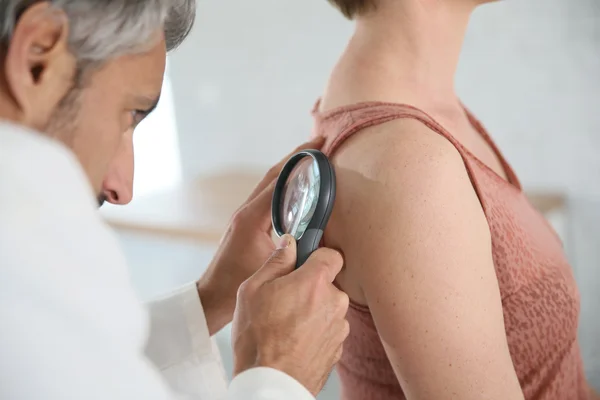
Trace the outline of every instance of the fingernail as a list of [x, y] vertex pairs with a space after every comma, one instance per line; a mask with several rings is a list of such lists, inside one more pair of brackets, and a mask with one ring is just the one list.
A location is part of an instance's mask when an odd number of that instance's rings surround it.
[[290, 236], [286, 234], [287, 235], [282, 236], [282, 237], [277, 248], [278, 250], [285, 249], [290, 246]]

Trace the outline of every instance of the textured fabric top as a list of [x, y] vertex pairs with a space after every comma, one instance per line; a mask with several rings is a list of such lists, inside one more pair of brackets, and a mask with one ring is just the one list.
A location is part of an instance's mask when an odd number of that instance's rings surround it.
[[[542, 215], [532, 206], [522, 191], [519, 180], [481, 124], [466, 110], [471, 123], [496, 153], [505, 170], [508, 182], [478, 159], [449, 132], [423, 111], [407, 105], [370, 102], [343, 107], [322, 113], [318, 111], [318, 104], [314, 111], [315, 123], [313, 135], [326, 137], [324, 153], [330, 156], [352, 135], [368, 127], [403, 118], [418, 120], [451, 142], [461, 155], [488, 222], [492, 240], [493, 259], [501, 293], [506, 334], [511, 355], [526, 400], [583, 400], [588, 398], [588, 387], [586, 383], [577, 336], [580, 306], [579, 295], [571, 268], [564, 254], [561, 241]], [[344, 354], [338, 368], [342, 384], [344, 400], [384, 400], [405, 398], [380, 341], [369, 309], [353, 303], [348, 315], [352, 332], [344, 348]]]

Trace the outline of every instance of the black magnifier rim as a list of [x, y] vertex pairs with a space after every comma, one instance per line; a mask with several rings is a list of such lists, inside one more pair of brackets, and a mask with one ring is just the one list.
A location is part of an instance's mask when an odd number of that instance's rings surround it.
[[[328, 222], [332, 212], [335, 201], [336, 189], [336, 185], [334, 168], [325, 154], [317, 150], [311, 149], [307, 149], [297, 153], [290, 158], [283, 168], [280, 174], [275, 187], [272, 204], [272, 218], [273, 228], [276, 234], [281, 238], [285, 233], [281, 216], [280, 207], [285, 185], [291, 173], [297, 164], [306, 157], [311, 157], [317, 164], [320, 176], [320, 189], [316, 207], [313, 215], [305, 231], [306, 232], [312, 229], [320, 230], [324, 230]], [[302, 237], [296, 239], [300, 241]]]

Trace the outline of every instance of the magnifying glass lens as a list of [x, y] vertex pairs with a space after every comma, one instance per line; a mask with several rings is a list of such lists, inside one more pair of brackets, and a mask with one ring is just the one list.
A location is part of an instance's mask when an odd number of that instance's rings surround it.
[[320, 175], [318, 165], [316, 161], [313, 157], [308, 156], [298, 162], [290, 174], [285, 184], [281, 198], [280, 215], [284, 232], [293, 236], [298, 240], [300, 239], [306, 230], [315, 212], [319, 197], [320, 185]]

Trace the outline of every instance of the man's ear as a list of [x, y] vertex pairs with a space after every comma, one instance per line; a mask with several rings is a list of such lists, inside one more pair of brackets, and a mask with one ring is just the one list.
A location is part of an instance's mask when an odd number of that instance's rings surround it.
[[65, 13], [45, 1], [34, 5], [25, 10], [18, 20], [10, 41], [5, 60], [5, 69], [7, 85], [18, 109], [19, 122], [34, 129], [41, 130], [45, 129], [54, 111], [62, 99], [73, 86], [77, 67], [75, 58], [68, 49], [69, 22]]

